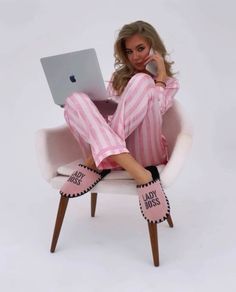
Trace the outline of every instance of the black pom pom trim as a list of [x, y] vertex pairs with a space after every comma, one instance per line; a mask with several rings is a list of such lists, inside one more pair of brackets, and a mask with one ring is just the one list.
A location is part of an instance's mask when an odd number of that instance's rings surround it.
[[158, 181], [161, 181], [157, 179], [158, 180], [154, 180], [147, 183], [143, 184], [136, 185], [136, 188], [143, 188], [149, 186], [147, 185], [151, 185]]

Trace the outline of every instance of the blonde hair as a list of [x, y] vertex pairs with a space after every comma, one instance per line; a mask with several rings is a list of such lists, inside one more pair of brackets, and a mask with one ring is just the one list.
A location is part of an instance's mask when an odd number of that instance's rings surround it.
[[126, 39], [136, 34], [138, 34], [145, 38], [145, 39], [152, 48], [160, 53], [164, 59], [165, 66], [166, 70], [168, 76], [172, 77], [173, 75], [171, 68], [171, 65], [175, 62], [169, 62], [165, 59], [168, 54], [167, 51], [160, 37], [154, 27], [148, 23], [143, 21], [137, 21], [129, 24], [124, 25], [120, 31], [118, 35], [117, 39], [114, 45], [115, 69], [112, 80], [112, 86], [119, 96], [122, 93], [128, 82], [135, 73], [134, 69], [131, 65], [127, 57], [125, 49], [125, 43]]

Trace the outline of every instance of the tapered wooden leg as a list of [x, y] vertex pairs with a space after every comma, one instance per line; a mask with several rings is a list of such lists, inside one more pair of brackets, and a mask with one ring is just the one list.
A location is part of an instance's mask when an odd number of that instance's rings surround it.
[[157, 223], [150, 223], [148, 222], [149, 231], [150, 239], [152, 250], [153, 260], [154, 266], [159, 266], [159, 257], [158, 240]]
[[52, 254], [55, 250], [57, 243], [60, 232], [64, 217], [68, 202], [69, 198], [68, 198], [61, 196], [59, 204], [57, 216], [55, 226], [52, 240], [50, 252], [51, 250]]
[[167, 219], [169, 226], [169, 227], [173, 228], [174, 224], [173, 226], [173, 222], [171, 216], [172, 215], [168, 215]]
[[91, 217], [95, 217], [96, 206], [97, 200], [97, 193], [91, 193]]

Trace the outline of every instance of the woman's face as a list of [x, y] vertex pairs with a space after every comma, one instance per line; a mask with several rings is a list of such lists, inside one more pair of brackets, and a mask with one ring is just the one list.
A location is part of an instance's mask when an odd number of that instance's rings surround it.
[[148, 43], [145, 38], [138, 34], [136, 34], [126, 39], [125, 44], [125, 52], [127, 57], [133, 68], [139, 72], [141, 72], [145, 70], [145, 62], [147, 57], [148, 57], [150, 49], [150, 45]]

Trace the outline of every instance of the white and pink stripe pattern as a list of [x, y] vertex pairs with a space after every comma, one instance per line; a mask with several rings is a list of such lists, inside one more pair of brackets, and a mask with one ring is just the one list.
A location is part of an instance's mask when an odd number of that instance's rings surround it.
[[[84, 160], [92, 153], [96, 164], [99, 169], [114, 168], [120, 167], [109, 158], [110, 155], [130, 152], [138, 162], [144, 166], [151, 165], [159, 165], [167, 162], [167, 152], [165, 139], [161, 132], [162, 126], [162, 116], [173, 103], [173, 98], [178, 89], [178, 84], [176, 79], [168, 77], [166, 89], [159, 86], [155, 86], [153, 79], [148, 75], [144, 73], [139, 73], [131, 78], [121, 96], [116, 98], [119, 102], [117, 108], [113, 116], [103, 117], [88, 96], [83, 93], [75, 93], [66, 99], [65, 110], [65, 118], [71, 130], [78, 142], [82, 150]], [[112, 88], [108, 87], [110, 93]]]

